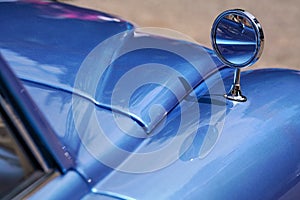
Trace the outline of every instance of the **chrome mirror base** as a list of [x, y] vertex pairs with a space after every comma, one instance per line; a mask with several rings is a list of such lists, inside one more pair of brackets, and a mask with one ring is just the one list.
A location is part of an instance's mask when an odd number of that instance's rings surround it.
[[239, 85], [232, 85], [232, 87], [229, 93], [228, 94], [224, 94], [224, 97], [229, 100], [240, 102], [246, 102], [247, 100], [248, 99], [244, 96], [243, 96]]
[[226, 99], [235, 101], [240, 102], [246, 102], [247, 100], [247, 98], [246, 97], [242, 95], [240, 84], [240, 79], [241, 69], [237, 68], [235, 69], [234, 78], [234, 83], [233, 83], [229, 92], [229, 93], [224, 95], [224, 96]]

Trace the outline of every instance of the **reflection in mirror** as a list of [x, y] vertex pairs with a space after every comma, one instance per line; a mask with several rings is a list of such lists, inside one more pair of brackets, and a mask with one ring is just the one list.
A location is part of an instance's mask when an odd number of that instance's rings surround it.
[[217, 28], [216, 33], [216, 44], [217, 50], [223, 57], [227, 61], [235, 65], [242, 65], [250, 61], [254, 55], [256, 51], [256, 39], [255, 32], [249, 20], [244, 17], [237, 15], [230, 14], [221, 19]]

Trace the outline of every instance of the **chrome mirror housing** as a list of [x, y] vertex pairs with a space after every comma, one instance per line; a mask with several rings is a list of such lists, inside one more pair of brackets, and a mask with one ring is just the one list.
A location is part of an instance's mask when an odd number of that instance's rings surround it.
[[220, 14], [216, 19], [213, 24], [211, 32], [211, 39], [212, 45], [217, 55], [222, 62], [230, 67], [235, 68], [234, 82], [229, 93], [224, 95], [227, 99], [240, 102], [244, 102], [248, 99], [242, 95], [240, 84], [240, 76], [241, 68], [247, 67], [254, 64], [260, 57], [262, 53], [264, 44], [264, 36], [262, 28], [257, 19], [251, 14], [243, 10], [239, 9], [235, 9], [233, 10], [228, 10]]

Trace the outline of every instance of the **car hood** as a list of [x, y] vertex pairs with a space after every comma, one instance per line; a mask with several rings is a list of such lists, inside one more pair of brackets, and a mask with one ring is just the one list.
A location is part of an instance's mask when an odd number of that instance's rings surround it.
[[299, 89], [294, 85], [299, 85], [299, 72], [286, 70], [271, 70], [251, 71], [243, 73], [242, 86], [248, 101], [244, 104], [225, 101], [222, 95], [230, 88], [232, 81], [232, 71], [221, 64], [211, 50], [189, 42], [174, 40], [139, 32], [129, 23], [112, 16], [63, 4], [40, 1], [21, 1], [0, 4], [0, 21], [2, 29], [0, 33], [0, 52], [25, 85], [31, 96], [51, 125], [76, 164], [75, 168], [93, 188], [96, 194], [113, 194], [140, 199], [183, 199], [195, 199], [201, 196], [205, 199], [220, 198], [234, 199], [235, 197], [273, 199], [279, 197], [299, 182], [299, 108]]
[[[148, 152], [154, 154], [152, 147], [158, 151], [156, 159], [151, 162], [147, 162], [147, 155], [139, 162], [135, 161], [135, 154], [128, 158], [123, 165], [129, 167], [132, 163], [143, 168], [153, 167], [165, 162], [173, 154], [177, 154], [178, 158], [172, 163], [158, 170], [145, 173], [126, 173], [122, 171], [115, 170], [105, 179], [99, 182], [93, 191], [102, 194], [119, 194], [136, 199], [200, 199], [253, 199], [293, 199], [299, 196], [295, 191], [299, 191], [299, 178], [300, 162], [299, 158], [300, 148], [299, 144], [300, 140], [299, 106], [300, 96], [294, 94], [300, 92], [296, 86], [300, 81], [300, 72], [283, 69], [262, 69], [242, 73], [243, 90], [248, 99], [246, 103], [239, 103], [227, 101], [225, 105], [225, 119], [220, 127], [220, 121], [207, 123], [207, 119], [214, 116], [220, 117], [219, 113], [212, 113], [212, 105], [222, 106], [216, 96], [210, 95], [212, 101], [207, 101], [204, 95], [200, 93], [201, 88], [197, 88], [198, 103], [202, 112], [199, 118], [190, 118], [184, 131], [177, 134], [170, 130], [177, 126], [181, 114], [193, 112], [189, 99], [184, 99], [181, 105], [183, 113], [176, 109], [170, 113], [166, 128], [143, 143], [136, 153]], [[186, 133], [186, 137], [180, 149], [172, 148], [172, 141]], [[232, 77], [224, 77], [223, 81], [227, 90], [231, 88]], [[196, 132], [189, 134], [198, 119], [201, 119]], [[172, 149], [167, 155], [163, 153], [162, 146]], [[214, 80], [216, 85], [218, 80]], [[189, 146], [186, 150], [185, 145]]]
[[[1, 32], [0, 49], [1, 53], [5, 59], [12, 67], [18, 77], [24, 81], [55, 88], [59, 90], [75, 94], [91, 101], [99, 107], [117, 112], [127, 116], [140, 125], [148, 133], [194, 88], [206, 78], [223, 67], [211, 50], [188, 42], [173, 40], [138, 32], [131, 24], [116, 17], [99, 12], [79, 8], [59, 3], [39, 1], [20, 1], [14, 2], [1, 3], [1, 26], [5, 28]], [[140, 84], [137, 86], [137, 77]]]
[[[224, 68], [212, 51], [199, 45], [184, 41], [170, 39], [145, 33], [139, 31], [131, 24], [119, 18], [103, 13], [80, 8], [60, 3], [44, 1], [15, 1], [13, 2], [0, 2], [0, 13], [2, 30], [0, 34], [0, 52], [16, 74], [24, 83], [33, 99], [45, 116], [63, 143], [73, 156], [82, 168], [92, 167], [85, 162], [95, 162], [84, 148], [81, 137], [78, 132], [80, 128], [86, 129], [90, 123], [88, 113], [82, 112], [84, 106], [76, 104], [76, 100], [95, 106], [97, 115], [107, 116], [107, 127], [111, 139], [127, 149], [133, 150], [139, 146], [145, 137], [151, 133], [166, 117], [194, 88], [201, 84], [208, 84], [203, 80]], [[134, 132], [135, 139], [120, 134], [124, 131]], [[126, 126], [112, 132], [120, 123]], [[81, 122], [79, 128], [76, 124], [76, 120]], [[123, 160], [129, 155], [124, 155], [119, 161]], [[91, 131], [96, 130], [94, 126], [90, 126]], [[119, 124], [114, 122], [117, 117]], [[203, 93], [208, 89], [203, 87]], [[93, 168], [100, 168], [96, 164]]]

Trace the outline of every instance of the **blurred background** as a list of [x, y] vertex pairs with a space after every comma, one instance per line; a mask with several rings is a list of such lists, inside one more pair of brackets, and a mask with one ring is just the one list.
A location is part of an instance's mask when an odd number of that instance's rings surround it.
[[191, 37], [204, 46], [211, 47], [210, 38], [210, 32], [211, 26], [216, 16], [226, 9], [241, 8], [246, 10], [256, 16], [262, 25], [265, 36], [265, 42], [264, 51], [262, 57], [254, 66], [255, 68], [270, 67], [278, 67], [300, 69], [300, 25], [299, 21], [300, 17], [300, 0], [263, 0], [241, 1], [232, 0], [220, 1], [194, 0], [153, 0], [149, 1], [133, 0], [62, 0], [66, 3], [80, 6], [102, 11], [119, 16], [124, 19], [134, 23], [140, 27], [159, 27], [173, 29]]

